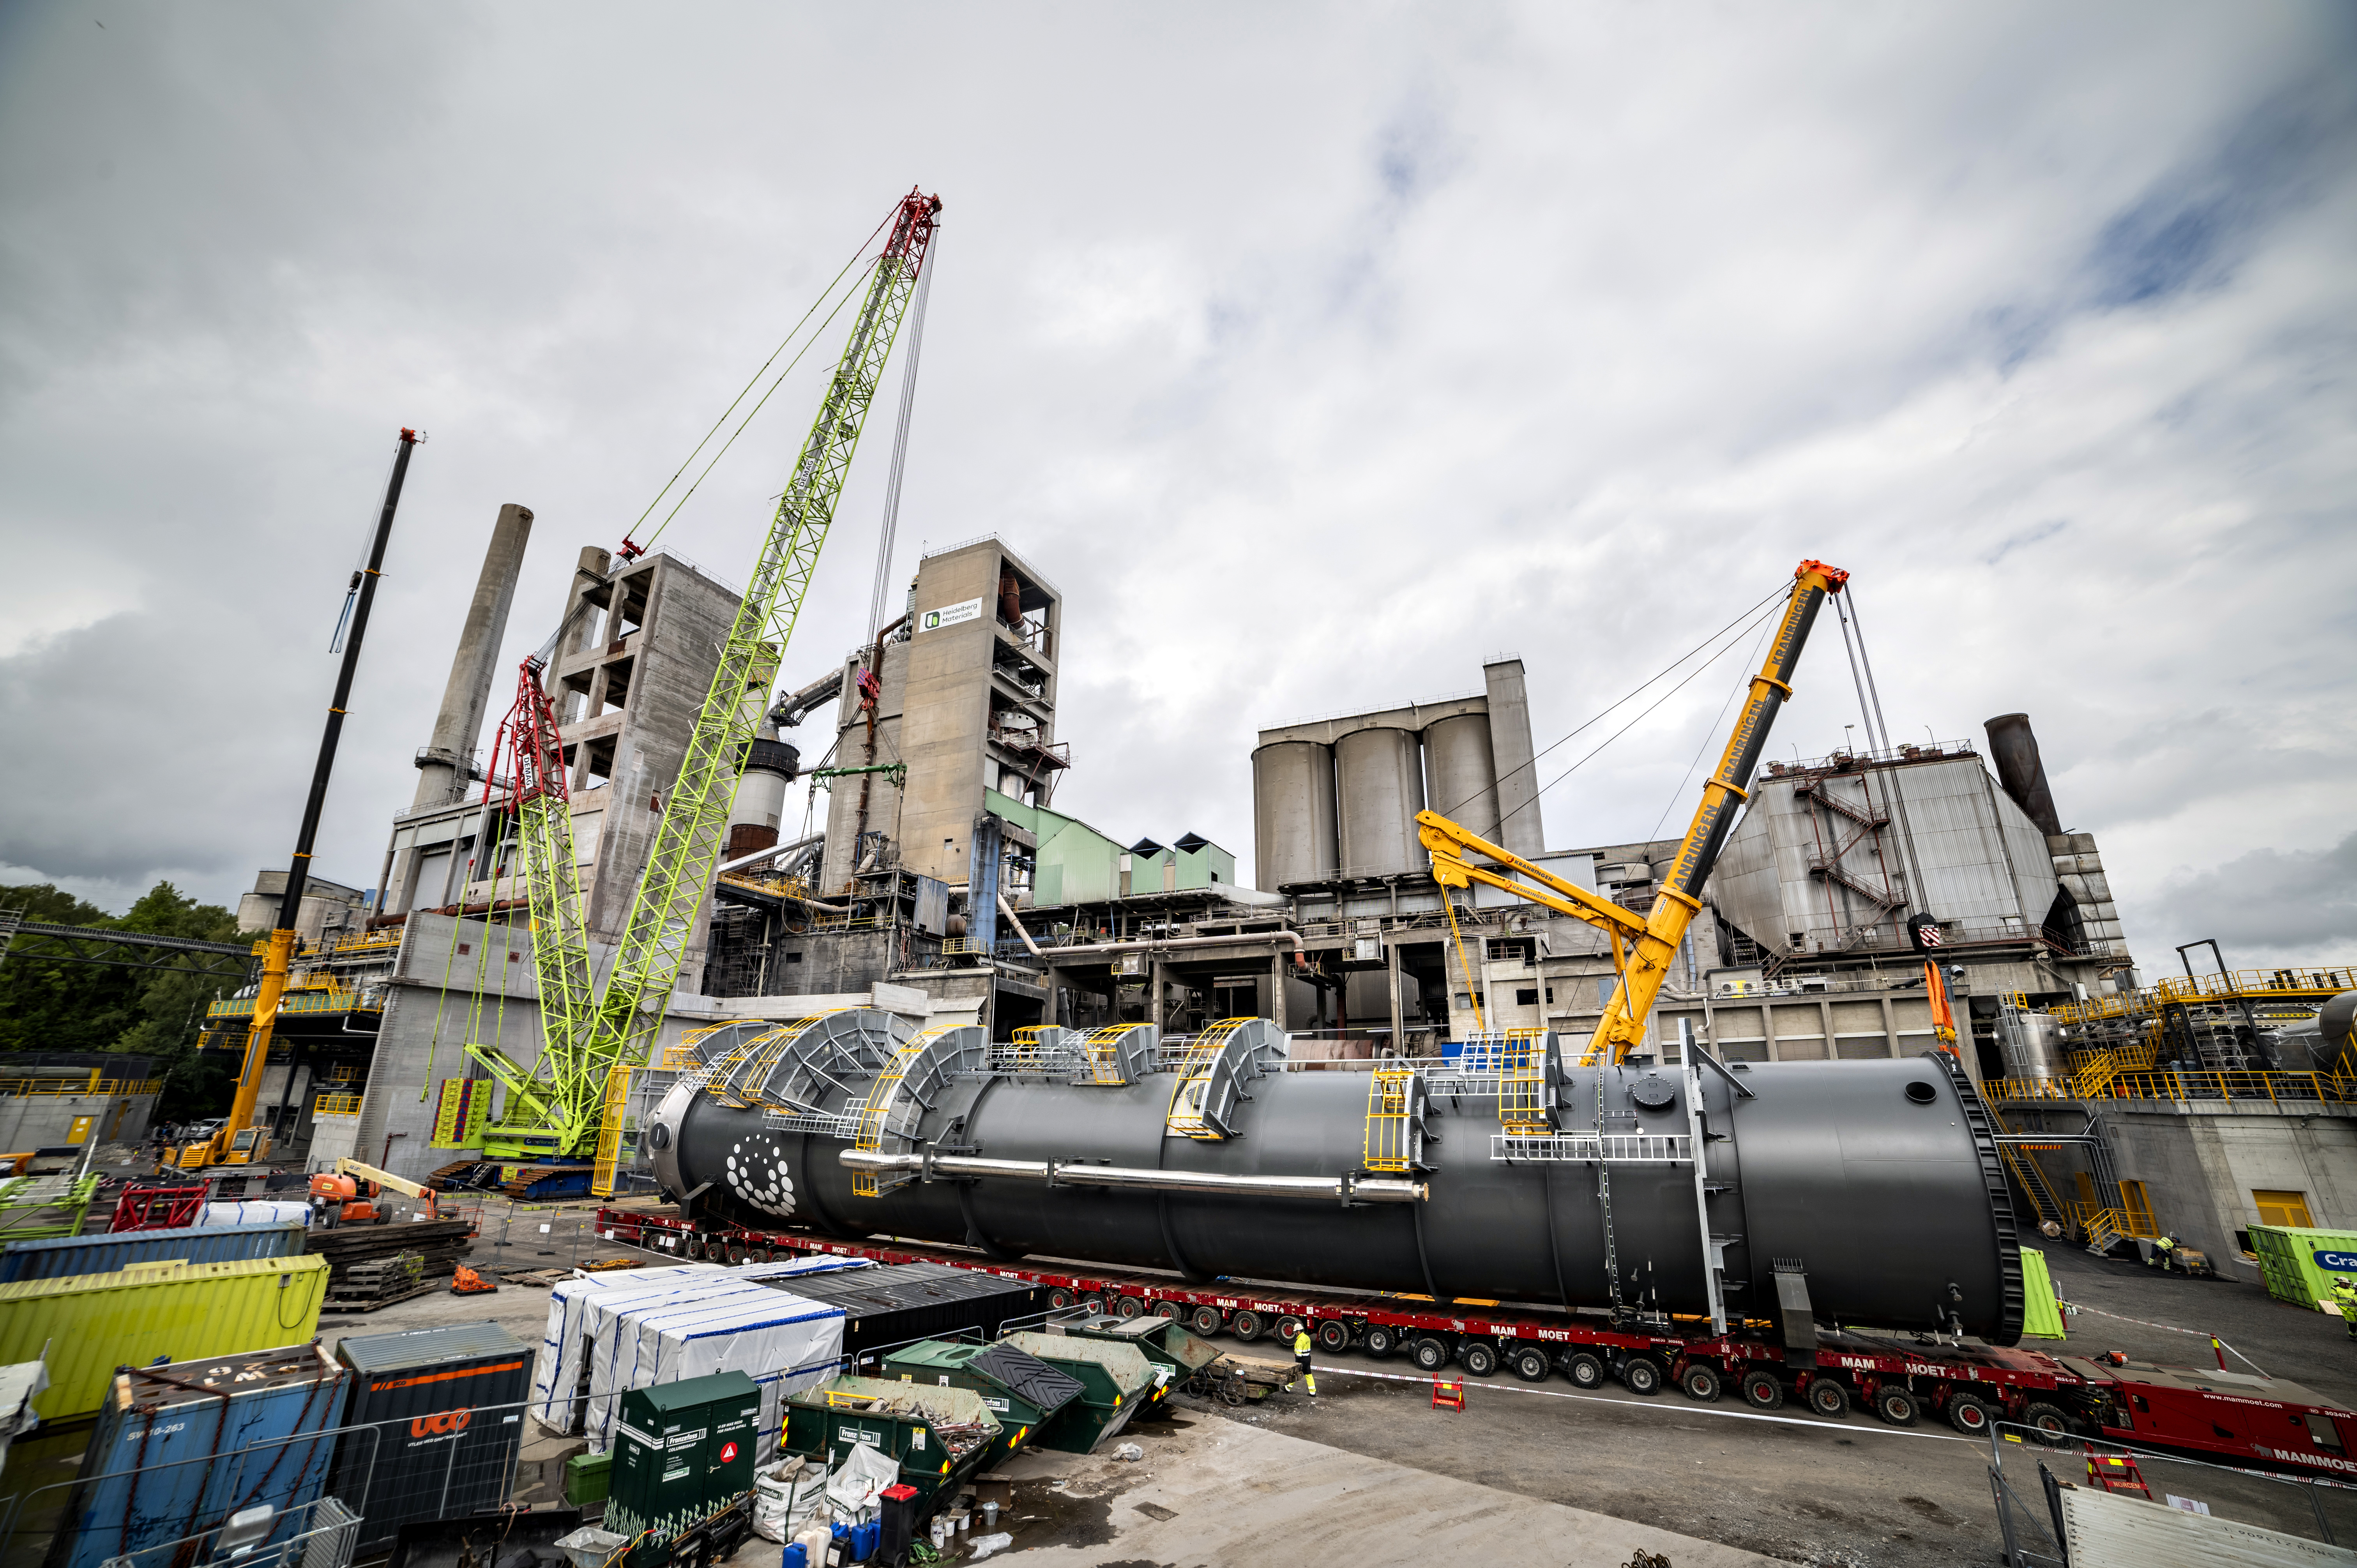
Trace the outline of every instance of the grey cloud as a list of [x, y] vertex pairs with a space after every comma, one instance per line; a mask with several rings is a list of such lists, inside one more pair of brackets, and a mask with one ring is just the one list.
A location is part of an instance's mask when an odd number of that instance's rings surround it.
[[[285, 855], [329, 672], [323, 644], [397, 425], [425, 425], [322, 846], [324, 875], [372, 883], [390, 812], [405, 802], [485, 530], [502, 500], [539, 514], [506, 656], [542, 639], [577, 547], [611, 543], [892, 197], [920, 179], [949, 202], [900, 522], [902, 581], [917, 550], [1000, 531], [1069, 594], [1061, 729], [1076, 757], [1059, 802], [1118, 835], [1197, 829], [1249, 857], [1251, 739], [1264, 724], [1469, 686], [1501, 645], [1523, 652], [1542, 740], [1562, 734], [1813, 554], [1854, 569], [1894, 731], [1968, 737], [1989, 713], [2031, 710], [2072, 822], [2101, 832], [2124, 888], [2260, 843], [2334, 843], [2350, 822], [2319, 789], [2357, 757], [2334, 713], [2352, 644], [2355, 158], [2345, 117], [2308, 84], [2347, 32], [2321, 13], [2104, 7], [1899, 13], [1463, 8], [1123, 11], [644, 11], [607, 5], [191, 9], [131, 3], [100, 33], [67, 8], [0, 7], [0, 542], [15, 568], [0, 612], [46, 634], [0, 663], [0, 854], [47, 874], [124, 878], [180, 867], [213, 899]], [[1546, 798], [1557, 845], [1631, 838], [1657, 821], [1726, 693], [1714, 674]], [[813, 371], [786, 389], [664, 541], [740, 582], [817, 388]], [[871, 429], [786, 669], [804, 680], [857, 638], [865, 618], [885, 442]], [[1837, 649], [1812, 650], [1775, 748], [1826, 751], [1857, 715]], [[2184, 718], [2215, 711], [2296, 789], [2266, 792]], [[2008, 307], [2037, 317], [2036, 351], [2014, 355], [1986, 324]], [[2271, 102], [2298, 101], [2276, 142], [2245, 153]]]
[[[2146, 958], [2147, 968], [2165, 972], [2175, 968], [2167, 949], [2207, 937], [2218, 940], [2229, 966], [2240, 968], [2281, 962], [2321, 961], [2345, 964], [2357, 957], [2357, 832], [2324, 851], [2253, 849], [2204, 872], [2179, 871], [2164, 884], [2155, 914], [2163, 929], [2163, 942]], [[2197, 970], [2206, 955], [2196, 955]]]

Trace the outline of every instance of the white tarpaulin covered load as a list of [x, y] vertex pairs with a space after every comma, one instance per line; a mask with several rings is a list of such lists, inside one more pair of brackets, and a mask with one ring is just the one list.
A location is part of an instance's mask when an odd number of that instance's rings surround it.
[[554, 1285], [543, 1340], [536, 1355], [531, 1397], [531, 1413], [544, 1425], [563, 1434], [578, 1432], [587, 1389], [587, 1348], [582, 1333], [582, 1316], [589, 1298], [617, 1291], [647, 1292], [669, 1287], [683, 1277], [725, 1275], [730, 1271], [716, 1263], [687, 1263], [579, 1274]]
[[865, 1261], [822, 1257], [749, 1264], [731, 1269], [705, 1264], [635, 1271], [598, 1279], [565, 1282], [553, 1290], [548, 1327], [535, 1369], [533, 1411], [541, 1423], [561, 1432], [587, 1434], [594, 1452], [605, 1451], [622, 1391], [726, 1370], [743, 1370], [762, 1388], [764, 1433], [776, 1433], [782, 1391], [797, 1391], [831, 1373], [843, 1353], [842, 1311], [759, 1283], [800, 1274], [866, 1266]]

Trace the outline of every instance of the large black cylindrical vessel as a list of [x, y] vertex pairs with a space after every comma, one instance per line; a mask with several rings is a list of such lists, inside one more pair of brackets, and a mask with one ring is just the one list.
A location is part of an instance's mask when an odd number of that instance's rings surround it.
[[[666, 1193], [694, 1212], [765, 1229], [786, 1223], [846, 1239], [882, 1234], [975, 1247], [1001, 1259], [1033, 1254], [1181, 1273], [1454, 1297], [1708, 1315], [1705, 1228], [1722, 1247], [1728, 1316], [1779, 1317], [1778, 1270], [1799, 1275], [1818, 1319], [1900, 1329], [1955, 1329], [2009, 1345], [2021, 1329], [2021, 1277], [2012, 1215], [1986, 1112], [1952, 1058], [1739, 1065], [1721, 1072], [1669, 1066], [1568, 1067], [1547, 1052], [1542, 1088], [1506, 1088], [1516, 1125], [1551, 1124], [1553, 1135], [1517, 1137], [1501, 1129], [1499, 1081], [1456, 1070], [1421, 1074], [1406, 1090], [1406, 1117], [1383, 1118], [1372, 1072], [1275, 1060], [1282, 1042], [1222, 1081], [1199, 1055], [1163, 1071], [1152, 1051], [1112, 1067], [1012, 1053], [972, 1030], [920, 1032], [886, 1014], [860, 1011], [762, 1033], [747, 1025], [664, 1099], [643, 1133]], [[1217, 1112], [1196, 1116], [1189, 1095], [1207, 1095]]]

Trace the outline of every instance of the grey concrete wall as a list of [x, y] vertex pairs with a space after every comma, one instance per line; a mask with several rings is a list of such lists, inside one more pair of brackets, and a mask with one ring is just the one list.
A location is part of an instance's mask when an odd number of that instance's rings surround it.
[[70, 1135], [76, 1118], [92, 1117], [89, 1135], [103, 1143], [136, 1144], [144, 1138], [152, 1122], [157, 1096], [150, 1095], [51, 1095], [0, 1096], [0, 1150], [27, 1153], [40, 1147], [58, 1147], [77, 1142]]

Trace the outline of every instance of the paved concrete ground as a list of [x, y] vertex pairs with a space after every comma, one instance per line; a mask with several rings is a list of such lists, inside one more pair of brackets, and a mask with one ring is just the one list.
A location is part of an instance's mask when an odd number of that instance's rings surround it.
[[1142, 1461], [1036, 1453], [1021, 1461], [1013, 1501], [999, 1521], [1015, 1543], [996, 1559], [1039, 1568], [1277, 1568], [1314, 1563], [1361, 1565], [1477, 1563], [1512, 1568], [1622, 1568], [1639, 1550], [1662, 1555], [1677, 1568], [1736, 1568], [1765, 1561], [1747, 1552], [1491, 1487], [1433, 1474], [1210, 1414], [1191, 1413], [1134, 1427], [1125, 1434], [1145, 1450]]
[[[1583, 1395], [1563, 1381], [1473, 1383], [1467, 1412], [1437, 1412], [1404, 1361], [1321, 1357], [1320, 1399], [1285, 1395], [1236, 1412], [1195, 1404], [1167, 1428], [1138, 1433], [1149, 1458], [1135, 1466], [1094, 1457], [1064, 1466], [1065, 1488], [1027, 1481], [1010, 1515], [1017, 1548], [1000, 1557], [1055, 1565], [1426, 1560], [1624, 1564], [1638, 1543], [1665, 1553], [1678, 1568], [1770, 1558], [1823, 1568], [1915, 1568], [1993, 1561], [1998, 1549], [1985, 1447], [1932, 1424], [1899, 1432], [1861, 1414], [1829, 1423], [1792, 1409], [1760, 1420], [1731, 1402], [1701, 1407], [1671, 1393], [1642, 1401], [1615, 1387]], [[2335, 1319], [2270, 1300], [2251, 1278], [2193, 1282], [2051, 1242], [2043, 1249], [2061, 1295], [2090, 1309], [2071, 1320], [2071, 1337], [2032, 1346], [2078, 1355], [2119, 1348], [2138, 1359], [2195, 1366], [2213, 1364], [2205, 1335], [2217, 1333], [2268, 1371], [2342, 1402], [2357, 1402], [2357, 1352]], [[534, 1207], [489, 1200], [472, 1262], [527, 1270], [641, 1252], [599, 1241], [587, 1226], [594, 1204]], [[471, 1321], [496, 1321], [535, 1346], [544, 1325], [548, 1292], [511, 1283], [491, 1296], [426, 1295], [375, 1314], [323, 1318], [326, 1338]], [[2302, 1495], [2184, 1466], [2156, 1468], [2155, 1487], [2202, 1498], [2223, 1514], [2308, 1532]], [[2326, 1499], [2341, 1541], [2357, 1540], [2357, 1494]]]

